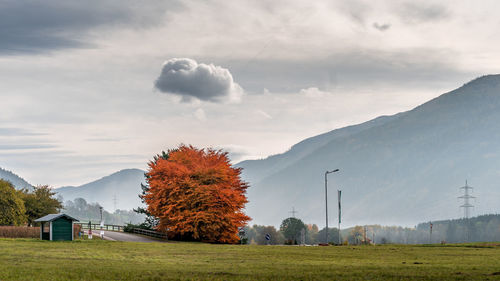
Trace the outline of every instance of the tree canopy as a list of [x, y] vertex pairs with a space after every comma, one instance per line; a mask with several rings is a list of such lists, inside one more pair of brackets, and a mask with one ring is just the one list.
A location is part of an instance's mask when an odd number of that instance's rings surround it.
[[24, 224], [26, 221], [25, 208], [21, 193], [15, 189], [13, 185], [10, 182], [0, 179], [0, 225], [16, 225], [16, 226]]
[[221, 243], [235, 243], [239, 241], [238, 228], [243, 226], [251, 219], [242, 212], [247, 200], [245, 195], [248, 184], [240, 179], [241, 169], [232, 167], [225, 151], [210, 149], [198, 149], [192, 146], [181, 145], [178, 149], [169, 151], [161, 157], [157, 157], [149, 163], [149, 168], [146, 174], [148, 186], [142, 197], [147, 205], [147, 212], [160, 219], [156, 228], [161, 231], [166, 231], [170, 239], [192, 240]]
[[306, 227], [305, 224], [299, 219], [292, 217], [286, 219], [281, 223], [280, 230], [283, 234], [286, 240], [287, 240], [293, 244], [297, 244], [299, 240], [301, 232], [304, 228], [305, 231]]
[[[284, 238], [281, 232], [277, 231], [275, 227], [273, 226], [254, 225], [253, 227], [247, 226], [245, 228], [245, 236], [249, 243], [254, 243], [260, 245], [267, 245], [265, 244], [275, 245], [284, 244]], [[266, 234], [269, 234], [270, 239], [269, 242], [266, 238]]]
[[24, 202], [26, 213], [27, 221], [29, 225], [33, 225], [34, 221], [35, 220], [46, 215], [51, 214], [58, 213], [62, 206], [60, 201], [53, 197], [56, 193], [47, 185], [40, 186], [34, 187], [34, 191], [30, 192], [26, 189], [22, 190], [22, 198]]

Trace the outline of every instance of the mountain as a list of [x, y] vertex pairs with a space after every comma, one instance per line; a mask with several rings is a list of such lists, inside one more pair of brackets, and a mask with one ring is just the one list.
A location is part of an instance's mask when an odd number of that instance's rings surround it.
[[144, 171], [139, 169], [125, 169], [95, 181], [77, 187], [71, 186], [63, 187], [55, 189], [56, 192], [63, 197], [64, 201], [73, 200], [76, 198], [82, 198], [90, 203], [97, 202], [107, 210], [113, 212], [115, 208], [115, 198], [116, 200], [116, 209], [130, 210], [139, 206], [142, 204], [138, 196], [141, 192], [141, 183], [145, 183]]
[[390, 116], [380, 117], [365, 123], [336, 130], [307, 139], [293, 146], [289, 151], [263, 159], [239, 162], [236, 166], [243, 168], [243, 179], [249, 182], [247, 213], [254, 219], [253, 223], [279, 225], [293, 207], [300, 212], [296, 216], [308, 223], [316, 223], [323, 227], [325, 220], [324, 171], [339, 168], [340, 172], [328, 175], [330, 225], [337, 225], [337, 189], [342, 189], [342, 221], [346, 226], [358, 224], [390, 224], [413, 225], [421, 221], [460, 217], [462, 213], [459, 208], [460, 187], [464, 185], [466, 178], [474, 188], [476, 197], [474, 214], [499, 212], [500, 180], [500, 75], [488, 75], [476, 79], [453, 91], [444, 94], [409, 111]]
[[27, 182], [27, 181], [10, 171], [0, 168], [0, 178], [8, 181], [12, 183], [16, 189], [19, 189], [26, 188], [30, 190], [34, 187], [33, 186]]

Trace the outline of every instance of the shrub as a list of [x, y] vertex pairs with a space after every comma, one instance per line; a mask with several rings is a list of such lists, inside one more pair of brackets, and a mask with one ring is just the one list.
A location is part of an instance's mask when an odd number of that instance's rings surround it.
[[40, 227], [36, 227], [14, 226], [0, 226], [0, 237], [7, 238], [39, 238], [40, 236]]
[[124, 228], [123, 230], [124, 232], [128, 232], [132, 233], [134, 228], [144, 229], [148, 230], [152, 230], [147, 223], [137, 224], [128, 223]]

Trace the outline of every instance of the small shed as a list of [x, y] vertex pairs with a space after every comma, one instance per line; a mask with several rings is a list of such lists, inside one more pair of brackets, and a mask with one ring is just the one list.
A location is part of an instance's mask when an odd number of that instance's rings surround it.
[[58, 240], [68, 241], [72, 241], [74, 236], [73, 229], [74, 221], [78, 221], [78, 220], [68, 215], [60, 213], [62, 214], [50, 214], [43, 217], [35, 220], [35, 222], [41, 222], [40, 233], [40, 239], [43, 240], [57, 241]]

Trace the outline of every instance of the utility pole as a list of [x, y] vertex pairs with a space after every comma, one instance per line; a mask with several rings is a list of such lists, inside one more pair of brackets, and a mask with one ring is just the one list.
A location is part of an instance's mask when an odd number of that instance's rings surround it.
[[365, 246], [367, 243], [367, 227], [365, 224], [364, 228], [364, 232], [363, 237]]
[[103, 218], [103, 207], [101, 206], [99, 207], [100, 211], [100, 235], [101, 239], [104, 239], [104, 233], [103, 229], [104, 225]]
[[[325, 238], [325, 243], [328, 244], [328, 205], [327, 201], [328, 197], [327, 188], [327, 175], [331, 173], [338, 172], [339, 170], [340, 169], [336, 169], [334, 170], [325, 172], [325, 205], [326, 219]], [[340, 232], [340, 229], [339, 230]]]
[[431, 221], [430, 223], [430, 233], [429, 240], [429, 244], [432, 244], [432, 233], [433, 225]]
[[291, 213], [293, 218], [295, 218], [295, 214], [299, 212], [297, 211], [295, 211], [294, 207], [292, 207], [292, 211], [289, 211], [289, 213]]
[[341, 190], [339, 190], [337, 191], [338, 197], [338, 243], [339, 245], [343, 244], [341, 242], [340, 223], [341, 225]]

